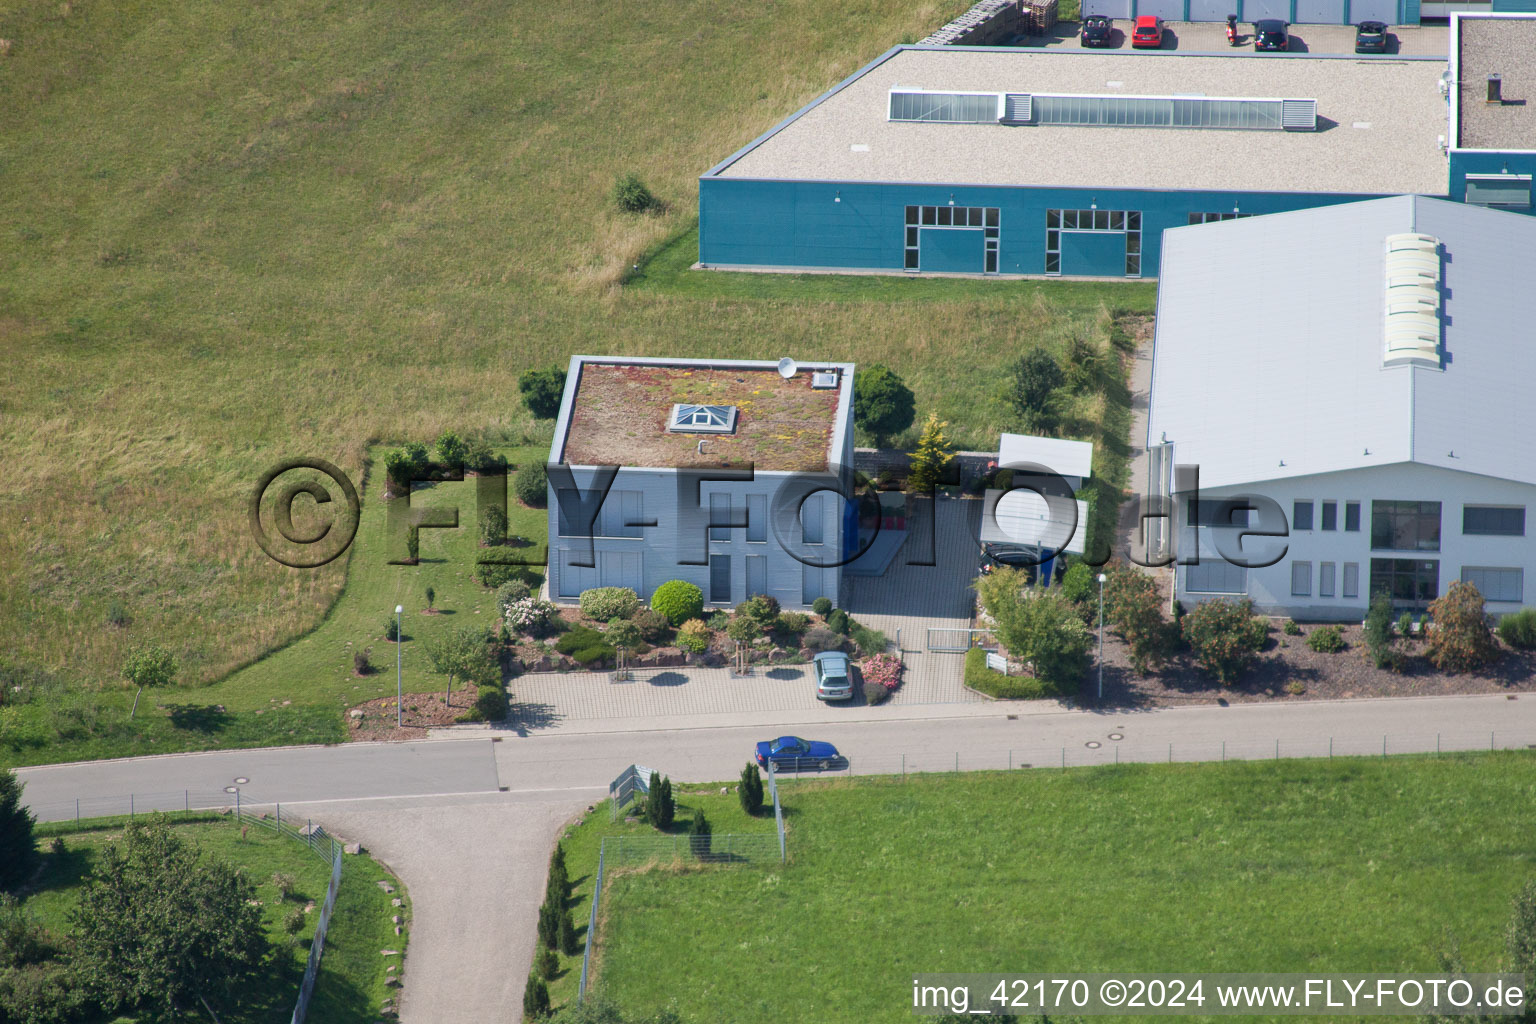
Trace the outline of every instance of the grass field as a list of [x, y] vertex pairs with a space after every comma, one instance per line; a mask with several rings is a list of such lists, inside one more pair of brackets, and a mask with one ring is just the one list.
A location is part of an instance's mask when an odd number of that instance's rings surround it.
[[[1453, 939], [1471, 970], [1494, 970], [1501, 958], [1510, 897], [1536, 872], [1529, 836], [1535, 821], [1536, 755], [1505, 753], [1448, 757], [1139, 766], [848, 780], [786, 787], [790, 865], [622, 875], [605, 881], [599, 986], [636, 1013], [673, 1005], [687, 1019], [746, 1023], [770, 1019], [852, 1022], [909, 1020], [912, 972], [1137, 971], [1433, 972]], [[571, 841], [573, 878], [591, 874], [596, 836], [610, 827], [601, 806]]]
[[[245, 498], [261, 473], [282, 458], [323, 456], [360, 481], [373, 444], [432, 439], [447, 428], [515, 447], [536, 431], [517, 400], [516, 375], [578, 352], [882, 360], [897, 369], [963, 445], [987, 446], [1010, 418], [996, 391], [1004, 366], [1030, 345], [1061, 349], [1075, 333], [1104, 348], [1113, 314], [1150, 310], [1152, 287], [812, 279], [685, 273], [699, 172], [899, 40], [919, 37], [964, 7], [964, 0], [891, 5], [865, 0], [718, 5], [692, 0], [660, 5], [621, 0], [601, 10], [525, 0], [387, 1], [361, 6], [306, 0], [227, 6], [203, 0], [83, 0], [46, 4], [0, 2], [0, 208], [0, 355], [12, 369], [0, 385], [0, 637], [0, 683], [46, 683], [90, 698], [58, 713], [80, 720], [126, 708], [119, 672], [130, 646], [154, 638], [178, 654], [188, 686], [211, 684], [291, 643], [324, 621], [346, 578], [345, 559], [316, 570], [288, 570], [262, 555], [245, 526]], [[295, 702], [257, 720], [234, 715], [219, 734], [182, 737], [160, 721], [123, 727], [63, 721], [54, 757], [90, 757], [136, 750], [337, 738], [337, 645], [315, 633], [314, 661], [279, 660], [215, 688], [225, 707], [254, 708], [280, 693]], [[1118, 429], [1123, 398], [1111, 387], [1075, 402], [1067, 429], [1081, 437]], [[658, 215], [619, 215], [607, 195], [621, 170], [637, 171], [667, 205]], [[621, 286], [627, 268], [672, 238], [638, 281]]]
[[[228, 1023], [286, 1022], [291, 1016], [319, 912], [309, 913], [292, 949], [281, 921], [295, 907], [323, 903], [331, 869], [300, 843], [258, 826], [248, 826], [242, 836], [240, 824], [214, 814], [177, 817], [173, 827], [208, 856], [238, 866], [255, 883], [268, 935], [279, 952], [268, 990], [252, 994], [251, 1004]], [[347, 857], [311, 1008], [312, 1020], [371, 1022], [389, 991], [385, 983], [387, 961], [378, 954], [382, 948], [402, 949], [402, 939], [394, 936], [390, 916], [398, 912], [374, 881], [386, 878], [401, 891], [400, 883], [365, 855]], [[56, 936], [68, 934], [69, 914], [77, 902], [80, 888], [102, 847], [121, 838], [124, 821], [118, 818], [38, 826], [44, 868], [36, 886], [24, 899], [26, 909]], [[289, 899], [283, 901], [272, 879], [278, 872], [292, 876], [295, 884]], [[46, 852], [55, 838], [65, 843], [61, 854]]]

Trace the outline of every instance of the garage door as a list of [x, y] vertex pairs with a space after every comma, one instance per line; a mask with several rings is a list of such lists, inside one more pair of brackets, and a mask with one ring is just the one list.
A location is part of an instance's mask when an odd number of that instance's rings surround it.
[[1266, 19], [1277, 19], [1288, 22], [1293, 21], [1291, 0], [1244, 0], [1240, 21], [1251, 22]]
[[1126, 234], [1118, 231], [1061, 231], [1061, 275], [1124, 277], [1126, 270]]
[[1159, 17], [1166, 21], [1184, 21], [1184, 0], [1136, 0], [1136, 16], [1151, 15]]
[[920, 245], [920, 270], [924, 272], [946, 272], [983, 273], [985, 268], [985, 246], [983, 230], [973, 229], [925, 228], [921, 230]]
[[1229, 14], [1235, 14], [1238, 10], [1238, 0], [1190, 0], [1189, 7], [1189, 20], [1193, 22], [1224, 22]]
[[1299, 24], [1334, 25], [1345, 23], [1344, 0], [1295, 0], [1295, 22]]
[[1349, 23], [1354, 24], [1369, 20], [1380, 21], [1389, 25], [1401, 23], [1398, 7], [1396, 0], [1352, 0], [1349, 9]]
[[1083, 0], [1081, 7], [1082, 16], [1095, 15], [1100, 15], [1116, 19], [1128, 19], [1132, 18], [1133, 0]]

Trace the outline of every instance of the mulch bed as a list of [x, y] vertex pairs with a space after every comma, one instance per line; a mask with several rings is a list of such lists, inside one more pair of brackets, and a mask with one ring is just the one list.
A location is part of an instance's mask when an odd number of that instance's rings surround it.
[[[423, 739], [429, 729], [450, 726], [473, 705], [477, 695], [476, 687], [459, 684], [453, 691], [450, 705], [445, 705], [443, 692], [406, 694], [404, 698], [404, 727], [397, 727], [396, 702], [394, 697], [379, 698], [349, 708], [347, 716], [349, 739], [364, 741], [386, 741]], [[363, 711], [362, 718], [353, 717], [352, 711]]]

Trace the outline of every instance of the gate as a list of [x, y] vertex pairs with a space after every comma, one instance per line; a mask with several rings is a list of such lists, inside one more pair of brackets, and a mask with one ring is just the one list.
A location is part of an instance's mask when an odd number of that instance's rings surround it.
[[926, 644], [927, 651], [941, 653], [964, 653], [972, 647], [978, 646], [990, 650], [996, 650], [998, 646], [991, 630], [985, 629], [938, 627], [929, 627], [927, 631]]

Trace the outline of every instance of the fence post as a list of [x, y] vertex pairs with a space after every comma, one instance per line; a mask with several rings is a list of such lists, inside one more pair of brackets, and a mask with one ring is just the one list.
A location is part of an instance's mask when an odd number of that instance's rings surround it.
[[130, 793], [130, 820], [135, 816], [135, 812], [134, 795]]
[[1013, 761], [1012, 752], [1011, 748], [1008, 752], [1008, 768], [1011, 772]]
[[240, 790], [237, 786], [235, 791], [236, 799], [236, 815], [237, 821], [241, 820]]
[[1114, 755], [1115, 753], [1114, 761], [1115, 765], [1119, 763], [1119, 748], [1117, 744], [1114, 749]]
[[1221, 744], [1221, 761], [1224, 762], [1225, 758], [1225, 740], [1223, 740]]
[[958, 773], [959, 769], [959, 763], [958, 765], [959, 758], [958, 751], [956, 751], [954, 760], [955, 766], [954, 770]]
[[1329, 758], [1331, 759], [1333, 756], [1333, 737], [1330, 736], [1329, 741]]
[[1065, 751], [1065, 745], [1061, 749], [1061, 766], [1064, 771], [1066, 766]]
[[1170, 741], [1168, 751], [1168, 760], [1171, 765], [1173, 758], [1173, 746]]
[[1278, 737], [1275, 742], [1275, 757], [1278, 761], [1279, 757], [1279, 742]]
[[184, 789], [184, 815], [188, 815], [190, 812], [190, 805], [189, 790]]
[[76, 824], [78, 825], [80, 821], [79, 798], [75, 798]]
[[905, 779], [905, 756], [903, 753], [901, 756], [901, 775], [903, 782]]
[[1383, 740], [1382, 749], [1383, 757], [1387, 757], [1387, 737], [1384, 733]]
[[1439, 732], [1437, 732], [1436, 737], [1436, 753], [1437, 757], [1440, 756], [1441, 750], [1441, 736]]
[[1494, 739], [1495, 734], [1494, 731], [1490, 731], [1490, 751], [1496, 750]]

